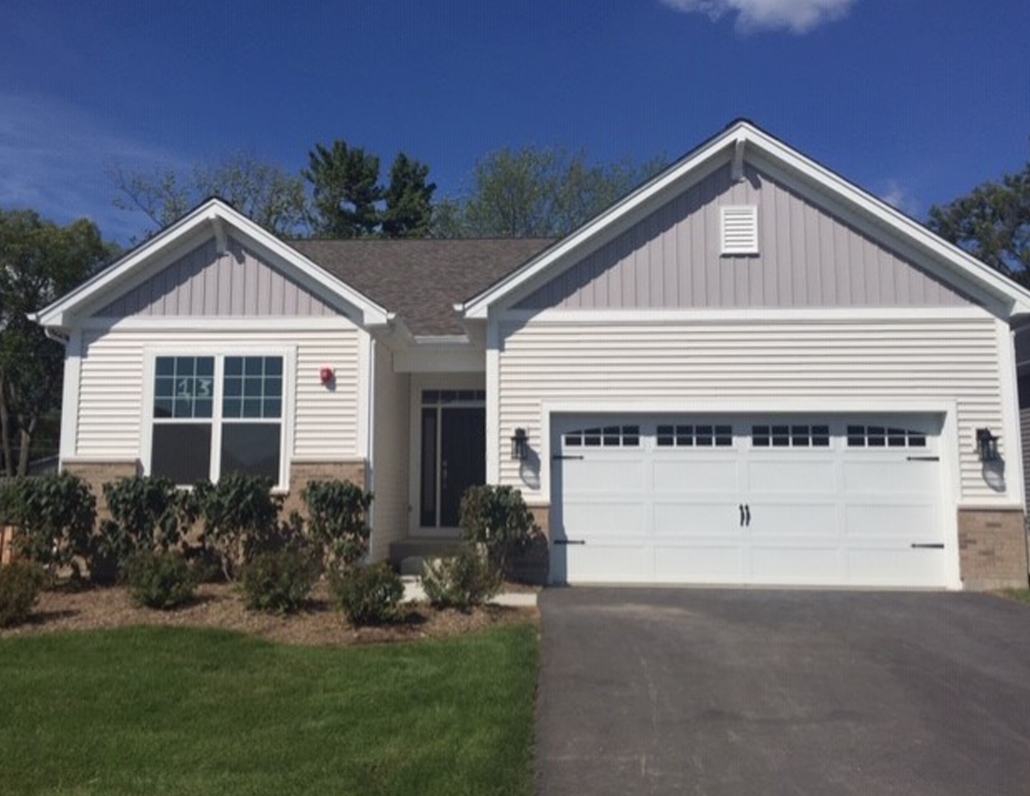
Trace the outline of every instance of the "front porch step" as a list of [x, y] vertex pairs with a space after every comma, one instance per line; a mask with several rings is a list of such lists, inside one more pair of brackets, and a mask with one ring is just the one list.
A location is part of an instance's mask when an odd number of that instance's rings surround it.
[[391, 543], [389, 549], [389, 561], [400, 569], [401, 575], [421, 575], [423, 559], [436, 558], [457, 554], [461, 541], [457, 539], [425, 538], [412, 537], [407, 539]]

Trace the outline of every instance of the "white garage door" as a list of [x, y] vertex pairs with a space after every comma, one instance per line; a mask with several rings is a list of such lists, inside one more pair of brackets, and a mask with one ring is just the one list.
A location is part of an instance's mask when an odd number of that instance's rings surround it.
[[557, 415], [552, 427], [552, 580], [573, 583], [684, 583], [940, 587], [946, 583], [945, 544], [941, 511], [940, 420], [931, 416], [879, 417], [738, 417]]

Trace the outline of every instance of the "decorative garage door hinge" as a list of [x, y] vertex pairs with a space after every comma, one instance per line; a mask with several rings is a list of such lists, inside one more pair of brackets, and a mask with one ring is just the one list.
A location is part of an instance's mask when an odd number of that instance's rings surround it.
[[909, 461], [931, 461], [935, 462], [940, 460], [940, 456], [908, 456], [907, 459]]
[[552, 455], [552, 460], [583, 460], [585, 456], [581, 455], [561, 454]]
[[559, 539], [555, 539], [554, 542], [555, 545], [585, 545], [587, 541], [583, 540]]

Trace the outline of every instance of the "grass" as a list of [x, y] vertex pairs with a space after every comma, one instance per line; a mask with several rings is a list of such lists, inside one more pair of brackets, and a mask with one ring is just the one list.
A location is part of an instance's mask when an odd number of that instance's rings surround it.
[[1030, 604], [1030, 589], [1024, 588], [1008, 588], [1003, 590], [1004, 596], [1010, 599], [1021, 602], [1026, 604]]
[[534, 626], [521, 624], [451, 639], [373, 647], [339, 649], [277, 645], [230, 632], [181, 628], [132, 628], [11, 638], [0, 641], [0, 791], [13, 794], [149, 794], [276, 794], [529, 794], [533, 792], [532, 742], [537, 646]]

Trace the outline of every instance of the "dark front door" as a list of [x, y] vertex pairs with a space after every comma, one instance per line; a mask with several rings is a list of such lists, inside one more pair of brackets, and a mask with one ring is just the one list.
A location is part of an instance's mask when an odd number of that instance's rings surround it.
[[485, 409], [481, 407], [441, 407], [440, 499], [439, 527], [457, 527], [459, 523], [460, 500], [468, 486], [484, 484], [485, 480]]
[[482, 404], [482, 392], [470, 391], [424, 391], [421, 418], [421, 466], [420, 527], [425, 528], [454, 528], [459, 526], [460, 502], [466, 489], [472, 485], [479, 485], [485, 483], [485, 409]]

